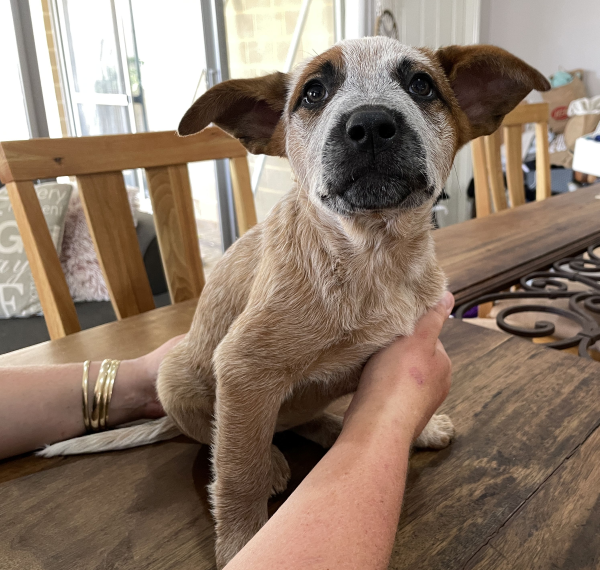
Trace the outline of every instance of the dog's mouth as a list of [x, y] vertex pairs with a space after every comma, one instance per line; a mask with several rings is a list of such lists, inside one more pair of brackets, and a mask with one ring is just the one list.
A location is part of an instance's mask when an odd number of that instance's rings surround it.
[[[328, 135], [323, 151], [322, 159], [323, 173], [320, 200], [328, 208], [344, 215], [362, 212], [395, 209], [415, 209], [434, 196], [434, 189], [427, 175], [427, 155], [421, 138], [398, 111], [380, 106], [365, 106], [341, 116]], [[382, 127], [389, 127], [389, 132]]]
[[434, 196], [434, 188], [429, 185], [426, 176], [420, 173], [416, 173], [408, 179], [399, 173], [385, 174], [375, 170], [367, 169], [359, 173], [355, 173], [335, 182], [327, 182], [326, 187], [326, 192], [319, 196], [322, 203], [327, 207], [341, 214], [348, 215], [354, 213], [391, 209], [411, 209], [418, 208]]

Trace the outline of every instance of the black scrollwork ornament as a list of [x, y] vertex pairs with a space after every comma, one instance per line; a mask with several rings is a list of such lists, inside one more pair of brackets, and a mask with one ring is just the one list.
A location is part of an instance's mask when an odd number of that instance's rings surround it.
[[[456, 310], [455, 317], [462, 319], [467, 311], [481, 304], [495, 301], [524, 299], [531, 300], [531, 304], [520, 304], [504, 308], [496, 315], [496, 323], [500, 329], [513, 335], [530, 338], [539, 338], [551, 336], [555, 333], [555, 324], [549, 321], [541, 320], [536, 321], [533, 328], [514, 325], [506, 321], [512, 315], [526, 313], [543, 313], [556, 315], [564, 318], [577, 326], [579, 330], [574, 336], [546, 343], [543, 345], [560, 350], [577, 346], [579, 356], [592, 359], [588, 351], [600, 338], [600, 256], [595, 252], [600, 247], [600, 243], [588, 247], [586, 253], [574, 257], [562, 259], [552, 264], [551, 270], [533, 272], [519, 279], [519, 288], [513, 291], [489, 293], [462, 305]], [[541, 299], [548, 300], [568, 299], [568, 309], [547, 304], [538, 304]], [[577, 290], [570, 290], [568, 282], [580, 284]], [[588, 290], [581, 290], [582, 286]]]

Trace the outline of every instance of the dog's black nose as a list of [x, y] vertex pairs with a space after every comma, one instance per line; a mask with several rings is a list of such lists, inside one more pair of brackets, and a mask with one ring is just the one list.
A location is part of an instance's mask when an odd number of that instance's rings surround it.
[[386, 109], [382, 107], [370, 107], [358, 110], [351, 114], [346, 124], [347, 139], [350, 145], [363, 152], [370, 152], [376, 154], [385, 148], [391, 145], [397, 132], [397, 126], [393, 115]]

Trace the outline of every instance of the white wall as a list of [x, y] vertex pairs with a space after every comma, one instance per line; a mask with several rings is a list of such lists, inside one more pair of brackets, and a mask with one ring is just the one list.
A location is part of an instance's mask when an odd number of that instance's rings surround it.
[[583, 68], [586, 72], [585, 82], [590, 96], [600, 94], [600, 0], [481, 0], [481, 17], [480, 42], [496, 45], [508, 50], [526, 61], [547, 76], [558, 70], [560, 66], [567, 70], [578, 68]]

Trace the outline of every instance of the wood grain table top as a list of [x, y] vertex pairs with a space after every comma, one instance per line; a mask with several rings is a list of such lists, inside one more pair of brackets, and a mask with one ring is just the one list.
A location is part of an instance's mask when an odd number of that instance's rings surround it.
[[[453, 387], [442, 411], [451, 415], [457, 429], [457, 438], [445, 451], [419, 451], [412, 456], [404, 505], [390, 569], [502, 569], [598, 568], [600, 548], [600, 364], [539, 346], [520, 339], [451, 319], [441, 337], [453, 362]], [[44, 459], [28, 456], [0, 463], [0, 569], [68, 569], [214, 569], [213, 528], [205, 491], [210, 479], [208, 448], [182, 438], [128, 451], [67, 458]], [[325, 453], [320, 447], [291, 433], [277, 434], [276, 441], [290, 463], [292, 478], [288, 491], [270, 502], [273, 512]], [[162, 309], [165, 335], [181, 330], [191, 313], [186, 306], [180, 311]], [[115, 334], [103, 347], [118, 352], [131, 335]], [[80, 347], [61, 353], [66, 361], [80, 354]]]
[[449, 288], [454, 294], [458, 305], [473, 299], [484, 293], [510, 285], [521, 276], [548, 266], [553, 261], [579, 253], [589, 246], [600, 241], [600, 185], [594, 185], [575, 192], [552, 197], [543, 201], [530, 203], [486, 217], [471, 220], [434, 231], [438, 259], [448, 278]]
[[[600, 566], [600, 363], [544, 348], [508, 335], [452, 320], [447, 323], [441, 336], [453, 363], [453, 387], [442, 411], [451, 415], [457, 429], [457, 439], [446, 450], [416, 452], [411, 459], [406, 495], [390, 569], [589, 569]], [[17, 569], [214, 569], [214, 533], [205, 490], [210, 478], [208, 448], [182, 438], [133, 450], [78, 457], [46, 459], [27, 456], [0, 462], [0, 570]], [[499, 281], [498, 267], [511, 272], [507, 259], [512, 254], [515, 266], [531, 265], [546, 257], [567, 255], [565, 250], [600, 234], [600, 200], [595, 200], [599, 187], [530, 206], [435, 232], [438, 250], [454, 292], [468, 296], [484, 282]], [[171, 337], [187, 331], [196, 305], [192, 300], [1, 356], [0, 366], [59, 363], [105, 358], [130, 358], [147, 352]], [[293, 471], [288, 492], [271, 500], [272, 513], [325, 453], [319, 446], [290, 433], [275, 436]], [[563, 239], [543, 238], [554, 216], [553, 230]], [[527, 222], [520, 213], [527, 208], [541, 213]], [[546, 240], [548, 251], [533, 248], [532, 241]], [[468, 278], [456, 269], [457, 265], [472, 272]], [[507, 235], [492, 237], [505, 226]], [[480, 264], [468, 257], [482, 255]], [[460, 247], [472, 247], [461, 256]]]

